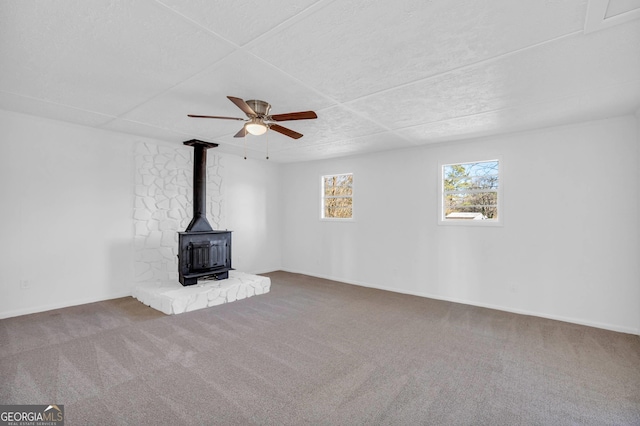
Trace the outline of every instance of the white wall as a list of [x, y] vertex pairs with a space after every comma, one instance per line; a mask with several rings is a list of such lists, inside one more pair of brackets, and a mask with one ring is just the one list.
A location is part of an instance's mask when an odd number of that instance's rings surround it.
[[224, 168], [225, 178], [223, 182], [224, 204], [225, 213], [220, 228], [232, 230], [232, 262], [234, 268], [248, 273], [263, 273], [281, 269], [282, 262], [281, 249], [282, 221], [281, 210], [280, 168], [277, 163], [248, 159], [232, 155], [224, 155]]
[[[638, 151], [637, 164], [640, 164], [640, 109], [638, 109], [635, 114], [637, 126], [637, 141]], [[638, 228], [638, 250], [640, 253], [640, 225]], [[640, 310], [640, 291], [638, 291], [638, 310]], [[637, 327], [640, 331], [640, 316], [638, 319], [638, 325]], [[638, 199], [640, 199], [640, 186], [639, 184], [638, 193]], [[640, 214], [636, 216], [638, 216], [638, 221], [640, 221]], [[640, 278], [638, 281], [638, 285], [640, 288]]]
[[[636, 117], [629, 116], [523, 133], [332, 160], [285, 165], [281, 171], [283, 226], [282, 253], [283, 269], [374, 287], [570, 321], [599, 327], [640, 334], [639, 212], [638, 131]], [[498, 156], [503, 159], [503, 227], [441, 226], [437, 224], [438, 204], [438, 163], [490, 159]], [[320, 176], [325, 174], [354, 172], [355, 222], [340, 223], [319, 221]]]
[[[170, 275], [177, 279], [176, 255], [170, 249], [151, 254], [146, 244], [152, 231], [162, 229], [162, 236], [184, 230], [191, 217], [192, 148], [183, 146], [181, 141], [171, 144], [108, 131], [104, 131], [0, 110], [0, 201], [0, 318], [129, 295], [137, 282], [153, 279], [166, 281]], [[281, 269], [279, 168], [277, 164], [222, 154], [211, 148], [208, 172], [214, 169], [220, 176], [208, 176], [208, 218], [213, 227], [233, 230], [232, 267], [247, 272], [263, 272]], [[180, 170], [175, 180], [152, 179], [136, 171], [136, 161], [140, 166], [140, 146], [157, 153], [148, 157], [155, 165], [165, 157], [176, 160], [159, 173]], [[178, 209], [163, 209], [167, 195], [188, 194], [188, 206], [182, 201]], [[186, 209], [190, 217], [169, 217], [168, 212]], [[142, 260], [155, 263], [152, 275], [141, 268]], [[186, 156], [189, 161], [177, 161], [174, 152]], [[21, 281], [26, 281], [29, 288], [21, 288]], [[157, 188], [146, 192], [140, 197], [144, 188]]]
[[[2, 206], [0, 213], [0, 318], [127, 295], [132, 281], [132, 222], [133, 168], [132, 146], [125, 137], [112, 133], [4, 111], [0, 111], [0, 196]], [[21, 288], [20, 281], [28, 282], [28, 288]]]

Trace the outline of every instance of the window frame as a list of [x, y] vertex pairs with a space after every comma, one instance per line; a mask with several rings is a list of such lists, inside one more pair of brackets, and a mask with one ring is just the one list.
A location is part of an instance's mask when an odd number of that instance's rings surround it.
[[[337, 173], [325, 174], [320, 176], [320, 221], [345, 222], [354, 221], [355, 215], [355, 179], [353, 178], [354, 174], [352, 171], [348, 173]], [[352, 193], [350, 197], [343, 197], [346, 198], [351, 198], [352, 201], [351, 206], [351, 217], [347, 218], [333, 217], [324, 217], [325, 207], [325, 198], [340, 198], [338, 197], [326, 197], [325, 194], [324, 182], [326, 177], [334, 177], [336, 176], [352, 176]]]
[[[488, 226], [504, 226], [504, 201], [503, 190], [504, 184], [503, 161], [502, 156], [497, 156], [492, 156], [486, 159], [465, 159], [461, 161], [439, 161], [438, 166], [438, 194], [439, 198], [437, 215], [438, 219], [438, 225], [451, 226], [479, 226], [483, 227]], [[444, 216], [445, 212], [445, 174], [444, 170], [446, 166], [457, 165], [461, 165], [473, 163], [483, 163], [486, 162], [498, 162], [498, 187], [496, 191], [497, 195], [497, 219], [481, 220], [446, 219]]]

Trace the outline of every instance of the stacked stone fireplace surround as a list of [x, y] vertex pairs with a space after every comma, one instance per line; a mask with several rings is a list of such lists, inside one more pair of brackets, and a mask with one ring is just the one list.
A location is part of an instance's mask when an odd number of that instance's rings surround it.
[[[178, 236], [177, 232], [186, 229], [192, 217], [192, 203], [193, 149], [186, 146], [170, 147], [142, 142], [137, 144], [135, 153], [136, 165], [134, 210], [135, 278], [137, 283], [150, 282], [174, 283], [178, 281]], [[207, 158], [207, 211], [209, 221], [215, 229], [224, 229], [223, 198], [223, 158], [210, 151]]]
[[[270, 288], [270, 279], [231, 270], [228, 281], [204, 280], [197, 285], [183, 288], [178, 282], [178, 232], [186, 229], [192, 219], [193, 167], [193, 149], [187, 146], [170, 147], [141, 141], [135, 147], [135, 163], [134, 223], [135, 283], [133, 295], [142, 302], [167, 314], [175, 314], [217, 305], [268, 292]], [[207, 191], [206, 204], [207, 217], [213, 229], [225, 229], [223, 178], [224, 174], [224, 159], [212, 150], [208, 150], [207, 159], [206, 182]]]

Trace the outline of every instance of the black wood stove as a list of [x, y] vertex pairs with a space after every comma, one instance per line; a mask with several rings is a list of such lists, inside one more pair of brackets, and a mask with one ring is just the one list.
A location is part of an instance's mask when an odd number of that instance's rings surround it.
[[219, 145], [194, 139], [183, 143], [194, 148], [193, 193], [193, 217], [185, 232], [179, 232], [179, 250], [178, 254], [179, 264], [179, 281], [184, 286], [193, 285], [197, 283], [198, 278], [212, 278], [220, 280], [228, 278], [228, 271], [233, 269], [231, 265], [231, 231], [213, 230], [206, 217], [206, 149], [217, 147]]

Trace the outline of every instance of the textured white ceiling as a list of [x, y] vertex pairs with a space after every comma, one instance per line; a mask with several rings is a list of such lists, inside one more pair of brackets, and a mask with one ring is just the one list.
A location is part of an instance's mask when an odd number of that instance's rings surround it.
[[[271, 161], [290, 162], [350, 155], [556, 125], [634, 112], [640, 108], [640, 6], [638, 0], [455, 0], [401, 0], [390, 2], [363, 0], [241, 0], [229, 1], [183, 0], [59, 0], [55, 1], [7, 0], [0, 2], [0, 108], [177, 143], [193, 137], [221, 144], [217, 150], [264, 159], [267, 137]], [[274, 132], [259, 137], [233, 138], [243, 123], [235, 121], [187, 118], [187, 113], [245, 117], [225, 96], [269, 101], [273, 114], [305, 110], [316, 110], [319, 119], [281, 123], [305, 136], [297, 141]]]

